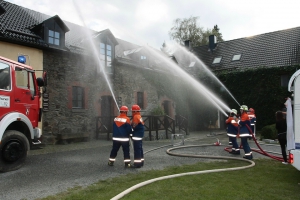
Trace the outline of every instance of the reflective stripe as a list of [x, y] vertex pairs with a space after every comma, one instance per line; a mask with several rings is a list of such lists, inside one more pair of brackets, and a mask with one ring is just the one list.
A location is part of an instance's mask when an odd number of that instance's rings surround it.
[[129, 138], [119, 138], [113, 137], [113, 140], [120, 141], [129, 141]]
[[245, 152], [245, 156], [251, 156], [252, 152], [248, 153], [246, 154]]
[[134, 163], [141, 163], [143, 161], [139, 160], [134, 160]]
[[125, 159], [124, 162], [126, 163], [132, 161], [129, 159]]
[[238, 136], [242, 137], [247, 137], [252, 136], [248, 133], [243, 133]]
[[256, 125], [254, 124], [254, 123], [250, 125], [252, 126]]
[[227, 136], [232, 137], [236, 137], [236, 135], [235, 134], [227, 133]]
[[240, 149], [236, 149], [236, 151], [240, 151]]
[[127, 120], [124, 118], [115, 118], [114, 121], [123, 122], [125, 123]]
[[116, 159], [110, 158], [109, 159], [109, 160], [114, 162], [115, 160]]
[[144, 158], [140, 159], [143, 161], [144, 161]]
[[142, 140], [142, 138], [138, 137], [132, 137], [133, 140]]

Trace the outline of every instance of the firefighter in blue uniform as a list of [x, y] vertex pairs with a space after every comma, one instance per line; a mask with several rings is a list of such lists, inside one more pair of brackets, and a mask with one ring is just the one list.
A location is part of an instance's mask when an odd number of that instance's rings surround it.
[[131, 125], [133, 129], [132, 137], [134, 149], [134, 168], [139, 168], [143, 166], [144, 164], [144, 157], [143, 153], [142, 140], [144, 136], [144, 123], [140, 113], [141, 110], [139, 106], [137, 105], [132, 105], [132, 109], [131, 107], [132, 113], [132, 120]]
[[108, 164], [109, 166], [113, 166], [115, 161], [115, 159], [120, 148], [122, 146], [124, 158], [125, 168], [130, 168], [131, 166], [130, 161], [131, 163], [130, 156], [129, 139], [129, 135], [132, 131], [131, 125], [130, 124], [130, 120], [127, 116], [128, 108], [127, 106], [121, 106], [120, 111], [120, 115], [115, 118], [114, 117], [113, 130], [113, 136], [112, 134], [113, 146], [110, 155], [109, 161]]
[[232, 145], [232, 148], [230, 152], [228, 153], [235, 154], [239, 155], [240, 154], [240, 150], [238, 145], [236, 137], [237, 137], [238, 131], [238, 126], [239, 126], [237, 122], [237, 111], [236, 109], [232, 109], [230, 114], [227, 120], [226, 119], [227, 131], [227, 136], [228, 136], [230, 141]]
[[252, 108], [250, 108], [248, 113], [249, 119], [250, 117], [251, 129], [254, 137], [255, 137], [255, 133], [256, 127], [255, 129], [256, 123], [256, 119], [255, 110]]
[[247, 115], [248, 108], [246, 105], [242, 105], [240, 108], [241, 115], [239, 120], [238, 123], [240, 127], [239, 136], [241, 139], [242, 144], [245, 154], [245, 155], [243, 158], [247, 159], [252, 160], [253, 156], [252, 155], [251, 149], [248, 143], [248, 138], [252, 137], [251, 136], [250, 131], [249, 133], [248, 126], [250, 129], [250, 120], [248, 114]]

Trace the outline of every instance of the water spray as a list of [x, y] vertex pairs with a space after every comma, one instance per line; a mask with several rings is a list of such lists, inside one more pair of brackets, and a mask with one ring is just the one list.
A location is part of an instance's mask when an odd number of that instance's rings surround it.
[[[97, 58], [97, 63], [98, 61], [100, 70], [101, 72], [101, 68], [102, 69], [105, 80], [108, 86], [115, 103], [117, 108], [118, 108], [118, 112], [119, 110], [120, 112], [118, 104], [116, 100], [116, 98], [113, 92], [113, 90], [109, 81], [107, 75], [105, 71], [105, 67], [101, 65], [101, 60], [96, 52], [97, 52], [97, 49], [92, 39], [90, 34], [89, 36], [87, 32], [86, 35], [91, 46], [93, 51], [94, 57]], [[84, 20], [83, 16], [79, 7], [76, 2], [76, 0], [73, 0], [73, 3], [78, 15], [84, 26], [84, 27], [88, 29], [88, 28], [85, 23]]]
[[[172, 46], [185, 52], [186, 53], [188, 53], [192, 58], [196, 60], [196, 62], [200, 63], [200, 66], [212, 77], [222, 86], [233, 99], [236, 103], [240, 106], [239, 102], [236, 100], [232, 94], [224, 84], [215, 76], [201, 60], [196, 56], [185, 48], [179, 44], [177, 43], [173, 43], [173, 46], [172, 44], [168, 44], [167, 47], [172, 47]], [[173, 49], [172, 49], [167, 51], [174, 52], [176, 51]]]

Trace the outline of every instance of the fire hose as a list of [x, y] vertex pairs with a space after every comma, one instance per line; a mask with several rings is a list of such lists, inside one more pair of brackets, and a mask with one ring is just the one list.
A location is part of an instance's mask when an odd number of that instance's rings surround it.
[[[239, 167], [228, 168], [209, 170], [191, 172], [175, 174], [166, 176], [164, 176], [152, 179], [142, 182], [131, 187], [112, 198], [111, 200], [117, 200], [123, 197], [133, 191], [139, 188], [157, 181], [174, 178], [181, 177], [181, 176], [194, 175], [219, 172], [230, 171], [246, 169], [255, 166], [255, 164], [252, 160], [248, 160], [243, 158], [230, 157], [224, 156], [214, 156], [200, 155], [186, 154], [172, 153], [171, 151], [178, 149], [185, 148], [199, 147], [212, 146], [219, 146], [219, 144], [215, 144], [213, 145], [209, 144], [206, 144], [202, 145], [191, 145], [175, 147], [169, 149], [165, 152], [169, 155], [174, 156], [185, 157], [202, 158], [215, 159], [236, 160], [237, 160], [250, 163], [250, 165]], [[168, 146], [170, 146], [171, 145], [167, 145], [160, 147], [154, 149], [156, 149]]]

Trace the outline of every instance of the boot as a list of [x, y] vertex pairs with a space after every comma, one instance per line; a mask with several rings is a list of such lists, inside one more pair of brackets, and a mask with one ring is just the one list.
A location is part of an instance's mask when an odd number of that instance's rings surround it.
[[125, 168], [132, 168], [132, 165], [129, 163], [125, 163]]
[[114, 162], [112, 161], [108, 161], [108, 165], [111, 166], [115, 165], [114, 164]]

